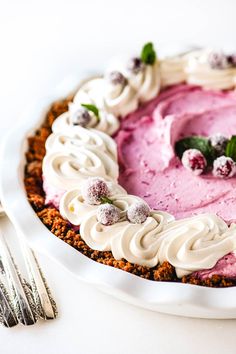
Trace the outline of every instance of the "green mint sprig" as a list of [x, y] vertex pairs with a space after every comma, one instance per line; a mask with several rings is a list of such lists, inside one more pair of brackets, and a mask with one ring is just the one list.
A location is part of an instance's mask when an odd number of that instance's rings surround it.
[[225, 154], [226, 156], [232, 158], [235, 162], [236, 160], [236, 137], [234, 134], [228, 142], [226, 147]]
[[177, 156], [181, 159], [183, 154], [185, 150], [192, 149], [198, 149], [205, 157], [207, 161], [208, 165], [212, 165], [213, 161], [215, 158], [215, 154], [214, 150], [209, 141], [207, 138], [199, 136], [191, 136], [182, 139], [176, 142], [175, 147], [175, 151]]
[[109, 198], [105, 196], [104, 196], [100, 198], [101, 204], [107, 204], [105, 203], [113, 204], [113, 201]]
[[153, 46], [153, 43], [149, 42], [143, 46], [141, 54], [141, 58], [142, 62], [149, 65], [153, 65], [155, 63], [156, 57], [156, 53]]
[[81, 106], [87, 109], [87, 110], [93, 112], [96, 117], [98, 121], [100, 121], [99, 110], [95, 105], [91, 104], [81, 104]]

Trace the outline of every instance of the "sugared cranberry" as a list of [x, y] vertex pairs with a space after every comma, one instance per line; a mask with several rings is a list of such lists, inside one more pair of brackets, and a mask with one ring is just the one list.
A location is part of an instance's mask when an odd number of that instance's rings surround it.
[[83, 198], [85, 202], [89, 204], [96, 205], [101, 204], [101, 199], [109, 197], [110, 193], [110, 191], [107, 184], [103, 179], [96, 177], [91, 177], [86, 181], [82, 187], [81, 192]]
[[220, 134], [216, 134], [209, 137], [209, 141], [211, 145], [214, 149], [216, 153], [217, 156], [220, 156], [224, 154], [225, 152], [226, 147], [228, 142], [228, 139], [224, 136]]
[[86, 108], [82, 107], [77, 107], [73, 104], [69, 106], [70, 120], [73, 125], [79, 125], [83, 127], [86, 127], [90, 122], [92, 118], [89, 112]]
[[137, 74], [143, 70], [144, 66], [143, 62], [142, 61], [139, 57], [134, 57], [129, 60], [127, 64], [127, 68], [131, 73], [136, 74]]
[[220, 52], [211, 52], [208, 57], [208, 61], [211, 68], [214, 69], [225, 69], [229, 67], [230, 65], [227, 57], [224, 53]]
[[107, 203], [99, 206], [97, 210], [97, 221], [106, 226], [115, 224], [115, 223], [119, 221], [120, 217], [120, 210], [115, 206], [111, 204]]
[[108, 81], [113, 85], [120, 85], [124, 86], [127, 82], [127, 80], [123, 74], [121, 72], [117, 71], [113, 71], [109, 73], [108, 77]]
[[138, 202], [131, 205], [127, 210], [127, 217], [129, 221], [133, 223], [140, 224], [146, 221], [147, 218], [150, 214], [150, 209], [148, 205], [143, 201], [144, 202]]
[[182, 160], [181, 160], [184, 167], [189, 170], [191, 171], [196, 175], [200, 175], [205, 169], [207, 165], [206, 159], [205, 158], [203, 154], [199, 150], [195, 149], [188, 149], [183, 153]]
[[232, 158], [224, 156], [219, 156], [213, 163], [213, 175], [216, 177], [225, 178], [229, 178], [234, 176], [236, 172], [236, 167], [235, 163]]
[[230, 54], [232, 55], [228, 55], [227, 58], [229, 64], [234, 67], [236, 66], [236, 54]]

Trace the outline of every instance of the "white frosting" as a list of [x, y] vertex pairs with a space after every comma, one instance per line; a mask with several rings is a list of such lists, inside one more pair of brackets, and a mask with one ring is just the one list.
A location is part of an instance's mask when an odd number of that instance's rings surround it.
[[116, 181], [118, 177], [118, 164], [105, 152], [98, 150], [95, 153], [93, 148], [78, 147], [76, 155], [71, 152], [62, 151], [56, 152], [49, 152], [45, 157], [43, 161], [43, 175], [47, 180], [48, 184], [60, 189], [67, 190], [77, 187], [85, 180], [89, 177], [95, 177], [99, 176], [107, 180]]
[[104, 86], [105, 84], [104, 93], [104, 98], [105, 106], [108, 112], [111, 112], [117, 116], [125, 117], [129, 113], [137, 109], [138, 105], [138, 98], [136, 92], [132, 86], [128, 82], [124, 85], [122, 84], [118, 84], [114, 85], [108, 82], [108, 80], [104, 79]]
[[[92, 116], [92, 120], [88, 126], [88, 128], [94, 128], [109, 135], [112, 135], [118, 130], [119, 126], [119, 120], [112, 114], [108, 113], [104, 111], [100, 111], [99, 118], [100, 116], [99, 122], [97, 118], [93, 113]], [[52, 131], [56, 133], [67, 133], [74, 132], [80, 126], [76, 126], [70, 123], [70, 116], [69, 112], [65, 112], [57, 118], [54, 122], [52, 126]]]
[[159, 249], [159, 260], [161, 264], [165, 259], [176, 268], [177, 277], [181, 277], [187, 275], [195, 271], [203, 269], [211, 269], [221, 257], [236, 249], [236, 225], [232, 224], [229, 228], [227, 225], [221, 218], [214, 214], [205, 213], [199, 215], [180, 220], [175, 221], [166, 228], [161, 235], [163, 239]]
[[177, 55], [179, 56], [172, 57], [168, 57], [160, 61], [161, 82], [161, 86], [163, 87], [175, 84], [178, 84], [186, 81], [186, 77], [187, 77], [185, 70], [186, 62], [186, 56], [184, 55]]
[[205, 50], [201, 50], [192, 52], [187, 55], [187, 63], [185, 69], [187, 76], [187, 83], [201, 86], [208, 89], [229, 89], [235, 86], [234, 79], [236, 75], [236, 67], [231, 67], [224, 69], [212, 69], [210, 66], [208, 61], [209, 51]]
[[102, 132], [92, 128], [88, 129], [84, 128], [80, 126], [77, 126], [73, 129], [69, 129], [64, 133], [52, 133], [48, 138], [46, 142], [46, 149], [47, 153], [60, 151], [65, 152], [69, 152], [70, 154], [77, 155], [79, 152], [81, 147], [88, 148], [96, 153], [97, 150], [104, 152], [116, 162], [117, 160], [117, 147], [115, 141], [108, 135]]
[[73, 101], [77, 104], [90, 103], [95, 105], [100, 109], [104, 110], [104, 79], [100, 77], [96, 78], [93, 78], [86, 81], [82, 84], [74, 97]]
[[159, 93], [160, 87], [160, 66], [158, 61], [157, 61], [152, 65], [144, 65], [143, 70], [140, 71], [136, 74], [130, 74], [129, 77], [129, 82], [132, 87], [137, 91], [137, 96], [140, 102], [144, 102], [152, 99]]
[[153, 267], [162, 262], [167, 261], [175, 267], [178, 278], [198, 270], [212, 268], [221, 257], [236, 249], [236, 225], [228, 227], [224, 221], [215, 215], [211, 214], [204, 214], [180, 220], [174, 221], [172, 216], [166, 213], [160, 212], [152, 212], [150, 217], [142, 224], [133, 224], [126, 221], [122, 221], [110, 226], [104, 226], [99, 223], [96, 218], [96, 214], [93, 210], [83, 219], [80, 229], [81, 236], [92, 249], [99, 250], [107, 250], [112, 251], [113, 256], [117, 259], [124, 258], [130, 262], [149, 267]]
[[[96, 211], [99, 205], [92, 205], [85, 203], [81, 193], [81, 190], [77, 188], [69, 191], [65, 193], [60, 202], [60, 212], [63, 217], [75, 225], [80, 225], [88, 213], [92, 211]], [[123, 209], [127, 207], [132, 202], [140, 200], [140, 198], [132, 196], [128, 196], [125, 190], [118, 184], [107, 182], [108, 186], [111, 192], [111, 196], [109, 198], [112, 200], [118, 200], [117, 202], [120, 208], [122, 202]]]

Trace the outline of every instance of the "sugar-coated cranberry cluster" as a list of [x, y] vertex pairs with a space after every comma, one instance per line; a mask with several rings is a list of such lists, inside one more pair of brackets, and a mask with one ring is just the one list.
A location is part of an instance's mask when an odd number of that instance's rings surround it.
[[215, 50], [214, 52], [210, 52], [208, 58], [208, 62], [211, 68], [214, 69], [220, 70], [227, 69], [232, 67], [236, 67], [236, 54], [227, 55], [220, 51], [216, 52]]
[[[214, 154], [215, 158], [213, 162], [212, 168], [212, 172], [213, 176], [220, 178], [228, 178], [233, 177], [236, 173], [236, 166], [235, 162], [231, 157], [225, 156], [225, 152], [227, 144], [229, 140], [221, 134], [217, 134], [209, 137], [209, 143], [214, 150]], [[196, 175], [199, 175], [206, 171], [207, 167], [207, 160], [201, 151], [197, 149], [191, 148], [193, 149], [188, 149], [184, 151], [183, 155], [181, 160], [184, 167], [192, 172]]]
[[116, 223], [120, 220], [121, 216], [126, 216], [126, 218], [130, 223], [140, 224], [146, 221], [147, 218], [150, 214], [150, 209], [148, 205], [143, 201], [138, 202], [131, 204], [128, 208], [125, 213], [115, 206], [110, 198], [110, 192], [109, 188], [107, 184], [102, 178], [96, 177], [89, 178], [82, 187], [81, 192], [83, 198], [85, 202], [91, 205], [99, 205], [97, 209], [97, 221], [106, 226], [112, 225]]

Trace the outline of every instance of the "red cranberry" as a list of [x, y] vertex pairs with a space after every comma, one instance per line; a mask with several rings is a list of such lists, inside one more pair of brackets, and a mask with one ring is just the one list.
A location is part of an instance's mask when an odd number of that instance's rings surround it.
[[115, 206], [111, 204], [106, 203], [99, 206], [97, 210], [97, 221], [106, 226], [112, 225], [119, 221], [120, 217], [120, 210]]
[[203, 154], [199, 150], [195, 149], [188, 149], [183, 153], [182, 160], [181, 160], [184, 167], [189, 170], [191, 171], [196, 175], [200, 175], [205, 169], [207, 165], [206, 159], [205, 158]]
[[208, 57], [208, 61], [211, 68], [214, 69], [218, 69], [220, 70], [228, 68], [230, 65], [230, 64], [227, 57], [224, 53], [220, 52], [211, 52]]
[[92, 118], [89, 112], [86, 108], [82, 107], [75, 108], [72, 104], [69, 108], [70, 114], [70, 119], [72, 124], [75, 125], [79, 125], [83, 127], [86, 127], [90, 122]]
[[127, 68], [130, 72], [134, 74], [138, 74], [139, 72], [143, 70], [144, 66], [143, 62], [142, 61], [139, 57], [135, 57], [133, 58], [132, 58], [128, 61]]
[[214, 149], [216, 153], [217, 157], [218, 156], [224, 155], [225, 151], [228, 141], [228, 139], [224, 136], [220, 134], [216, 134], [209, 137], [209, 141], [211, 145]]
[[228, 55], [227, 57], [228, 63], [234, 67], [236, 66], [236, 54], [231, 54], [233, 55]]
[[150, 214], [150, 209], [147, 203], [141, 201], [136, 203], [135, 203], [130, 206], [127, 211], [127, 217], [130, 222], [135, 223], [141, 224], [141, 223], [145, 222], [147, 218]]
[[223, 156], [219, 156], [213, 163], [213, 174], [215, 177], [224, 178], [229, 178], [234, 176], [236, 172], [236, 166], [234, 160], [229, 157]]
[[101, 178], [95, 177], [90, 177], [92, 178], [88, 178], [82, 187], [81, 192], [83, 199], [89, 204], [96, 205], [101, 204], [102, 198], [107, 197], [110, 195], [110, 191], [106, 182]]
[[124, 86], [125, 85], [127, 81], [125, 77], [121, 72], [117, 71], [113, 71], [109, 73], [108, 77], [108, 81], [113, 85], [120, 85]]

